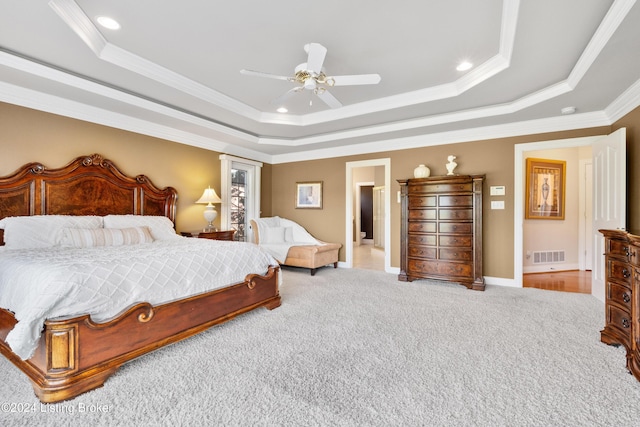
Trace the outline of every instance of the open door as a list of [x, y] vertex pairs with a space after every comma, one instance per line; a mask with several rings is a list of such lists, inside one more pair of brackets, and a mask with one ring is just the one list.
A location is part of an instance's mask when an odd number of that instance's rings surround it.
[[605, 279], [604, 238], [597, 230], [604, 229], [624, 229], [626, 225], [626, 128], [621, 128], [615, 132], [594, 142], [593, 147], [593, 218], [594, 260], [592, 274], [592, 295], [604, 302], [605, 298]]

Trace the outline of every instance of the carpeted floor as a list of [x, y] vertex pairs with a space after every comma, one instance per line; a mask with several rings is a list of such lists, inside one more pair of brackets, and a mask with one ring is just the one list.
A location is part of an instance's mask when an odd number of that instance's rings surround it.
[[0, 426], [88, 425], [329, 426], [636, 426], [640, 425], [640, 383], [626, 372], [624, 350], [602, 344], [598, 337], [604, 321], [604, 305], [589, 295], [488, 286], [485, 292], [470, 291], [462, 286], [421, 281], [410, 283], [397, 282], [396, 276], [374, 271], [322, 268], [313, 278], [304, 270], [284, 269], [283, 305], [274, 311], [259, 309], [199, 335], [129, 363], [106, 382], [105, 386], [65, 403], [40, 406], [26, 377], [5, 359], [0, 360]]

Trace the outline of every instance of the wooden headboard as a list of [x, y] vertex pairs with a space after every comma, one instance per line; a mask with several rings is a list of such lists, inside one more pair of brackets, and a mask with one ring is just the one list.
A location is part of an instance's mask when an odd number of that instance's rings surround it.
[[[13, 174], [5, 177], [0, 177], [0, 219], [9, 216], [48, 215], [101, 215], [116, 214], [161, 215], [166, 216], [175, 222], [177, 191], [170, 186], [160, 190], [144, 175], [129, 177], [122, 173], [113, 162], [96, 154], [76, 158], [66, 166], [56, 169], [49, 169], [40, 163], [30, 163], [22, 167]], [[3, 245], [3, 230], [0, 230], [0, 245]]]

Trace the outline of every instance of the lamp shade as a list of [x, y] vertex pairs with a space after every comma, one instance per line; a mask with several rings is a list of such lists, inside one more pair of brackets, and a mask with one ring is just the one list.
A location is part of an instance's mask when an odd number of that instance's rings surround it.
[[208, 189], [205, 189], [202, 195], [195, 203], [210, 204], [217, 203], [221, 203], [222, 201], [215, 191], [215, 190], [210, 187], [206, 188]]

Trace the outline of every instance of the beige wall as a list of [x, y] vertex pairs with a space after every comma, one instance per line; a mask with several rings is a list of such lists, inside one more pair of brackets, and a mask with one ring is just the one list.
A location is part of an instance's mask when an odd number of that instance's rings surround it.
[[612, 132], [622, 127], [626, 127], [627, 143], [627, 229], [637, 234], [640, 234], [640, 196], [640, 156], [640, 106], [612, 125]]
[[[607, 134], [611, 131], [610, 126], [588, 129], [445, 145], [354, 156], [273, 165], [273, 215], [294, 219], [319, 238], [344, 244], [345, 174], [346, 162], [385, 158], [391, 158], [391, 240], [388, 245], [391, 251], [391, 266], [399, 267], [400, 206], [395, 201], [395, 195], [400, 188], [396, 180], [412, 177], [414, 168], [420, 163], [426, 164], [431, 170], [431, 176], [445, 175], [448, 154], [457, 155], [457, 174], [486, 174], [483, 225], [484, 275], [503, 278], [513, 278], [514, 272], [513, 259], [514, 233], [513, 203], [514, 197], [514, 144]], [[295, 181], [304, 181], [323, 180], [325, 200], [324, 209], [320, 211], [295, 210], [293, 203]], [[506, 186], [505, 210], [490, 210], [489, 186], [502, 185]], [[340, 253], [340, 260], [345, 261], [344, 247]]]
[[[635, 141], [640, 141], [640, 108], [637, 108], [612, 126], [464, 143], [284, 164], [264, 165], [262, 179], [263, 187], [262, 216], [279, 215], [297, 221], [321, 239], [345, 243], [345, 162], [384, 158], [391, 158], [391, 239], [389, 243], [392, 266], [399, 267], [399, 226], [400, 212], [394, 196], [399, 188], [396, 180], [411, 177], [414, 169], [420, 162], [431, 168], [432, 176], [446, 174], [445, 166], [449, 153], [458, 156], [456, 172], [462, 174], [486, 174], [484, 213], [484, 272], [487, 276], [513, 278], [513, 221], [514, 144], [606, 134], [620, 127], [627, 127], [628, 200], [640, 199], [640, 173], [632, 165], [640, 164], [640, 152]], [[112, 160], [128, 175], [146, 174], [159, 187], [174, 186], [179, 192], [177, 224], [178, 230], [199, 228], [203, 224], [202, 207], [194, 203], [208, 184], [220, 191], [219, 153], [11, 105], [0, 103], [0, 176], [8, 175], [27, 162], [41, 161], [48, 167], [60, 167], [78, 155], [98, 153]], [[321, 180], [324, 184], [323, 210], [294, 209], [295, 182]], [[492, 185], [506, 185], [505, 210], [489, 210], [488, 188]], [[631, 230], [640, 230], [640, 204], [629, 202], [628, 224]], [[344, 262], [344, 248], [339, 255]]]
[[209, 184], [220, 194], [220, 168], [219, 153], [159, 139], [7, 104], [0, 102], [0, 176], [9, 175], [25, 164], [31, 162], [41, 162], [45, 167], [52, 168], [62, 167], [78, 156], [98, 153], [111, 160], [127, 175], [146, 174], [157, 187], [173, 186], [178, 192], [176, 227], [178, 231], [196, 230], [206, 225], [202, 213], [205, 206], [194, 204]]

